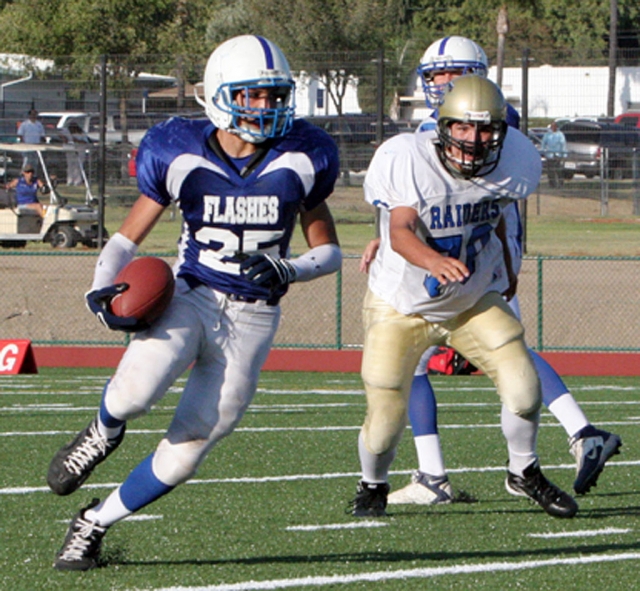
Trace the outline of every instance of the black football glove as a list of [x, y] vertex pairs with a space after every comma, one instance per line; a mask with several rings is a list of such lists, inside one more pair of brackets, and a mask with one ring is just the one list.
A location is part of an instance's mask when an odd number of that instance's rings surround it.
[[254, 254], [242, 261], [240, 267], [247, 279], [260, 286], [265, 287], [273, 291], [295, 281], [296, 277], [296, 270], [288, 260], [284, 259], [276, 259], [267, 254]]
[[126, 332], [136, 332], [148, 328], [148, 324], [133, 317], [126, 318], [118, 317], [111, 312], [110, 303], [115, 296], [126, 291], [130, 286], [126, 283], [122, 283], [91, 291], [85, 294], [85, 298], [88, 309], [94, 314], [104, 326], [112, 330], [116, 330]]

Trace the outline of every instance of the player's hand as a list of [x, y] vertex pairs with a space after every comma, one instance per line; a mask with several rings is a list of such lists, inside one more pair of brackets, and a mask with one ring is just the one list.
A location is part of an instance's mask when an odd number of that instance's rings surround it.
[[242, 261], [240, 267], [246, 278], [259, 286], [266, 287], [272, 291], [295, 281], [296, 277], [296, 273], [295, 269], [287, 259], [276, 259], [270, 255], [266, 254], [254, 254]]
[[359, 271], [363, 273], [368, 273], [371, 262], [374, 260], [378, 250], [379, 250], [381, 239], [379, 238], [375, 238], [368, 243], [362, 255], [359, 266]]
[[127, 290], [130, 286], [125, 283], [121, 283], [100, 289], [87, 292], [85, 296], [86, 305], [91, 312], [96, 315], [99, 321], [106, 327], [112, 330], [117, 330], [125, 332], [136, 332], [148, 328], [148, 324], [133, 318], [122, 318], [111, 313], [110, 304], [111, 300], [117, 295]]
[[458, 282], [462, 283], [470, 276], [470, 272], [464, 263], [455, 258], [439, 255], [431, 262], [429, 270], [431, 274], [425, 283], [428, 292], [431, 297], [436, 297], [440, 295], [441, 287], [453, 283]]
[[518, 280], [517, 276], [510, 269], [508, 272], [509, 285], [507, 289], [502, 293], [503, 296], [507, 302], [511, 301], [516, 294], [517, 290]]

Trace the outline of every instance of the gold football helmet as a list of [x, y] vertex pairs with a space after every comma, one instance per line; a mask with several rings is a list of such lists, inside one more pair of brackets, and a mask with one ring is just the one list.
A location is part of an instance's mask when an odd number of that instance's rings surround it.
[[[440, 158], [444, 166], [455, 176], [467, 178], [489, 174], [498, 164], [503, 143], [507, 132], [506, 113], [506, 102], [501, 91], [495, 83], [479, 75], [464, 75], [454, 80], [449, 91], [445, 93], [443, 101], [439, 108], [437, 130], [439, 141], [437, 145]], [[456, 122], [475, 125], [475, 135], [473, 139], [457, 139], [452, 136], [451, 125]], [[490, 130], [490, 138], [483, 141], [481, 135], [485, 134]]]

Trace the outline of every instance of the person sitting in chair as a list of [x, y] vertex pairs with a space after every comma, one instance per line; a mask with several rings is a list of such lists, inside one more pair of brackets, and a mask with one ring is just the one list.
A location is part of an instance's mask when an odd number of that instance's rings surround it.
[[22, 174], [5, 185], [6, 190], [15, 189], [16, 200], [18, 209], [35, 209], [43, 218], [46, 212], [44, 207], [39, 201], [37, 197], [37, 192], [39, 188], [44, 193], [46, 190], [46, 186], [42, 180], [35, 176], [34, 166], [27, 164], [22, 168]]

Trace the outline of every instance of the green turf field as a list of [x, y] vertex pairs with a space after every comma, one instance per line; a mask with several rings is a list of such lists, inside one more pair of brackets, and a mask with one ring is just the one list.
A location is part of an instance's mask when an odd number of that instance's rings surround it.
[[[170, 589], [175, 591], [272, 589], [391, 590], [627, 590], [636, 589], [640, 559], [640, 466], [638, 424], [640, 420], [639, 378], [568, 378], [568, 383], [594, 423], [623, 436], [622, 454], [612, 459], [593, 492], [578, 499], [581, 508], [576, 518], [567, 521], [549, 517], [529, 501], [509, 496], [504, 488], [506, 450], [499, 427], [499, 406], [489, 381], [483, 377], [436, 377], [434, 382], [440, 406], [441, 436], [453, 486], [476, 498], [476, 502], [434, 507], [393, 506], [387, 519], [357, 521], [343, 511], [360, 475], [355, 442], [365, 409], [361, 381], [357, 374], [265, 373], [261, 379], [258, 396], [237, 431], [212, 452], [195, 479], [124, 522], [115, 525], [104, 540], [105, 567], [85, 573], [59, 573], [52, 568], [53, 557], [62, 542], [69, 518], [95, 496], [102, 498], [158, 443], [177, 401], [180, 382], [150, 415], [131, 423], [123, 445], [74, 496], [60, 498], [47, 491], [45, 475], [51, 455], [92, 419], [108, 370], [43, 369], [37, 376], [0, 377], [1, 427], [0, 501], [2, 505], [0, 557], [0, 590], [17, 591]], [[547, 477], [569, 490], [575, 473], [564, 431], [547, 412], [543, 414], [538, 447]], [[409, 431], [393, 466], [392, 487], [404, 486], [416, 460]]]

